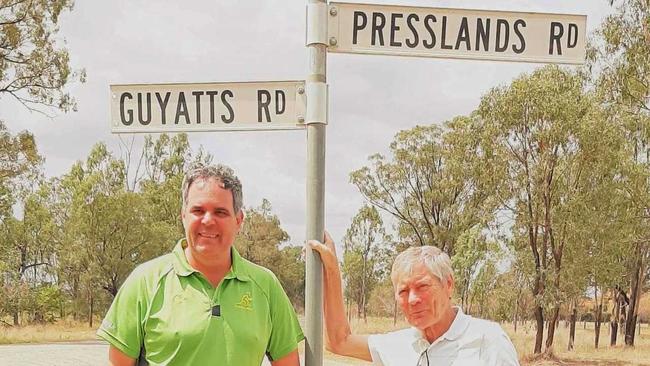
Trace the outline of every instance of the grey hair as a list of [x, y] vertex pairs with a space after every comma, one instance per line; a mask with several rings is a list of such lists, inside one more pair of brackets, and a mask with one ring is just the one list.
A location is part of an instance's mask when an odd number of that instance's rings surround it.
[[222, 164], [210, 165], [197, 164], [190, 167], [185, 174], [182, 183], [182, 207], [185, 208], [186, 203], [190, 186], [197, 180], [206, 180], [212, 178], [217, 180], [222, 183], [221, 187], [227, 190], [230, 190], [233, 198], [233, 208], [235, 214], [239, 213], [243, 205], [243, 200], [242, 185], [239, 179], [231, 168]]
[[450, 278], [453, 280], [453, 270], [451, 266], [451, 260], [447, 254], [435, 246], [419, 246], [408, 248], [397, 256], [393, 264], [391, 272], [391, 279], [395, 287], [401, 275], [412, 273], [413, 267], [417, 264], [422, 263], [432, 275], [436, 276], [443, 283]]

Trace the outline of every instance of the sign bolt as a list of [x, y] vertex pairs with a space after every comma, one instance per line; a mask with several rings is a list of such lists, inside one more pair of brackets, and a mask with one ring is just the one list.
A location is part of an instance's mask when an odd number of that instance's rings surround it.
[[332, 37], [329, 39], [329, 43], [331, 46], [335, 46], [337, 44], [337, 40], [336, 37]]
[[331, 16], [336, 16], [337, 14], [337, 9], [335, 7], [331, 7], [329, 12]]
[[305, 121], [305, 120], [304, 116], [300, 115], [298, 117], [298, 122], [300, 123], [304, 123]]
[[300, 94], [304, 94], [305, 90], [303, 87], [298, 87], [297, 91], [299, 95]]

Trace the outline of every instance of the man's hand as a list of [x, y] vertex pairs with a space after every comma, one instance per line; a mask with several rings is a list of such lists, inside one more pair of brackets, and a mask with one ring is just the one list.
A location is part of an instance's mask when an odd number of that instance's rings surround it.
[[335, 245], [328, 232], [326, 230], [324, 233], [324, 244], [316, 240], [308, 240], [308, 246], [312, 249], [318, 252], [321, 258], [325, 270], [330, 271], [338, 268], [338, 262]]
[[326, 348], [333, 353], [356, 358], [368, 361], [372, 361], [367, 336], [352, 335], [348, 320], [345, 314], [342, 292], [341, 277], [336, 252], [335, 245], [329, 234], [325, 230], [324, 237], [324, 243], [314, 240], [309, 240], [307, 244], [310, 248], [317, 251], [321, 258], [324, 269], [324, 300], [323, 305], [325, 322], [326, 338]]

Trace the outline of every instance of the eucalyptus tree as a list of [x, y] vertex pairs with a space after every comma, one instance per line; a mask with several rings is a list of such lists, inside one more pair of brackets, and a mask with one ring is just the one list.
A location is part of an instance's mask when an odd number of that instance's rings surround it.
[[73, 70], [70, 66], [69, 52], [62, 45], [59, 29], [60, 16], [73, 8], [73, 0], [0, 0], [0, 96], [9, 95], [30, 110], [43, 112], [40, 107], [44, 106], [66, 111], [76, 106], [74, 99], [64, 90], [65, 85], [76, 78], [84, 82], [85, 72]]
[[234, 245], [243, 257], [255, 263], [270, 269], [278, 278], [295, 306], [304, 306], [304, 265], [301, 260], [301, 247], [289, 245], [290, 237], [282, 227], [279, 219], [272, 211], [271, 203], [264, 198], [260, 206], [245, 209], [245, 219], [242, 227], [236, 238]]
[[10, 132], [2, 121], [0, 121], [0, 223], [7, 217], [12, 215], [12, 206], [18, 200], [16, 188], [22, 179], [20, 178], [33, 177], [37, 175], [44, 159], [39, 155], [35, 140], [32, 134], [26, 131], [20, 132], [14, 135]]
[[570, 255], [579, 244], [575, 232], [583, 224], [579, 213], [589, 208], [589, 199], [607, 199], [607, 196], [590, 196], [596, 185], [615, 179], [618, 169], [622, 140], [616, 129], [611, 127], [592, 96], [584, 92], [583, 78], [555, 66], [549, 66], [514, 80], [510, 85], [493, 89], [483, 97], [474, 119], [474, 131], [480, 135], [483, 166], [491, 171], [491, 176], [500, 179], [496, 193], [504, 209], [513, 215], [512, 235], [516, 251], [528, 253], [522, 257], [531, 262], [532, 294], [535, 298], [534, 314], [537, 328], [534, 352], [541, 353], [545, 316], [549, 321], [546, 350], [551, 352], [561, 303], [566, 300], [566, 293], [562, 286], [563, 273], [578, 262], [579, 257]]
[[346, 297], [355, 301], [357, 306], [358, 316], [367, 319], [367, 305], [371, 294], [375, 287], [385, 279], [390, 269], [389, 244], [391, 239], [386, 233], [381, 216], [374, 206], [363, 205], [353, 219], [350, 226], [347, 230], [343, 240], [344, 248], [342, 268], [342, 273], [346, 286]]
[[59, 188], [65, 220], [63, 225], [65, 234], [62, 247], [58, 254], [60, 276], [65, 280], [73, 298], [83, 298], [88, 307], [87, 315], [91, 325], [97, 299], [104, 299], [103, 304], [109, 302], [115, 294], [126, 277], [136, 265], [163, 253], [173, 246], [173, 241], [169, 242], [169, 227], [156, 221], [150, 220], [151, 210], [142, 194], [126, 190], [126, 173], [124, 161], [114, 158], [105, 145], [100, 143], [93, 148], [85, 162], [76, 162], [70, 171], [61, 178]]
[[650, 193], [650, 51], [650, 38], [648, 28], [650, 21], [650, 3], [645, 0], [617, 1], [611, 0], [611, 4], [616, 4], [615, 12], [607, 17], [597, 34], [595, 51], [592, 56], [592, 69], [596, 71], [597, 81], [597, 89], [615, 122], [623, 128], [630, 146], [629, 160], [630, 166], [626, 174], [626, 191], [633, 206], [633, 212], [630, 217], [637, 225], [630, 248], [629, 256], [634, 259], [630, 261], [627, 277], [629, 281], [630, 305], [628, 309], [625, 342], [629, 345], [633, 345], [637, 317], [642, 288], [647, 279], [646, 273], [650, 259]]
[[491, 181], [484, 178], [480, 169], [474, 163], [478, 146], [475, 138], [468, 134], [466, 129], [454, 127], [467, 124], [464, 117], [450, 122], [453, 132], [445, 134], [443, 129], [435, 125], [415, 127], [409, 130], [400, 131], [390, 145], [390, 157], [377, 154], [370, 156], [369, 165], [352, 172], [349, 178], [371, 205], [393, 216], [397, 220], [399, 241], [412, 245], [435, 245], [450, 254], [454, 255], [454, 244], [459, 235], [477, 224], [485, 224], [491, 220], [493, 208], [490, 204], [490, 188], [485, 185]]

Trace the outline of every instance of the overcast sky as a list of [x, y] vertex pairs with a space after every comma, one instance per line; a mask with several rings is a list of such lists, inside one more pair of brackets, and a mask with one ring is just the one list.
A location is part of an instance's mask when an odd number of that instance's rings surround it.
[[[105, 1], [77, 0], [74, 10], [63, 16], [60, 35], [65, 39], [73, 68], [86, 68], [87, 83], [70, 85], [69, 89], [78, 102], [78, 113], [57, 114], [53, 119], [29, 112], [11, 98], [0, 98], [0, 117], [13, 133], [25, 129], [35, 134], [39, 150], [45, 157], [46, 176], [56, 176], [67, 173], [74, 161], [85, 158], [94, 144], [103, 140], [119, 157], [119, 137], [109, 132], [109, 84], [136, 83], [301, 80], [308, 74], [305, 41], [305, 0], [260, 0], [164, 1], [123, 0]], [[327, 80], [330, 86], [329, 124], [327, 128], [326, 183], [326, 226], [337, 241], [341, 240], [352, 218], [363, 203], [361, 195], [349, 181], [349, 173], [365, 165], [370, 154], [386, 151], [395, 134], [418, 124], [441, 123], [455, 116], [467, 114], [477, 107], [481, 95], [493, 87], [506, 84], [522, 73], [533, 71], [539, 64], [383, 56], [329, 54]], [[232, 166], [243, 182], [245, 206], [258, 206], [263, 198], [269, 199], [292, 243], [301, 243], [305, 237], [305, 198], [306, 132], [299, 130], [262, 132], [206, 132], [189, 134], [193, 148], [203, 145], [220, 162]], [[606, 0], [464, 1], [375, 1], [380, 4], [579, 14], [588, 15], [588, 33], [595, 29], [610, 10]]]

